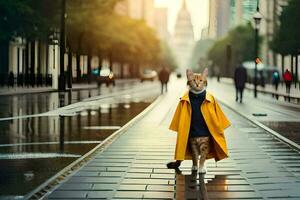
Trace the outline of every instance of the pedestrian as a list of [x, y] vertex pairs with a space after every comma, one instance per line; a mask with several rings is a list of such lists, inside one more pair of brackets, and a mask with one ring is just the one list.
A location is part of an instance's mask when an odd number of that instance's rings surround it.
[[169, 76], [170, 74], [167, 68], [164, 66], [159, 73], [159, 79], [161, 83], [161, 94], [163, 94], [163, 90], [165, 86], [165, 92], [167, 92], [168, 88], [167, 90], [167, 85], [169, 80]]
[[247, 72], [245, 68], [242, 64], [241, 61], [238, 66], [235, 70], [234, 75], [234, 80], [236, 91], [236, 102], [238, 102], [242, 103], [243, 95], [243, 91], [245, 87], [245, 84], [247, 80]]
[[283, 73], [283, 78], [285, 82], [286, 88], [286, 93], [288, 93], [289, 95], [292, 81], [292, 74], [287, 68], [284, 74]]
[[280, 82], [280, 77], [278, 72], [276, 71], [274, 71], [272, 75], [272, 84], [274, 85], [275, 89], [276, 92], [278, 90], [278, 86]]
[[[208, 71], [206, 67], [202, 74], [193, 73], [190, 69], [186, 71], [188, 82], [189, 90], [184, 94], [179, 103], [176, 110], [169, 128], [172, 130], [177, 132], [177, 141], [175, 151], [175, 161], [167, 164], [167, 167], [175, 169], [178, 168], [183, 160], [192, 160], [193, 162], [192, 171], [197, 171], [200, 173], [206, 173], [205, 165], [204, 164], [206, 159], [214, 158], [217, 161], [221, 160], [228, 157], [228, 153], [224, 133], [224, 131], [230, 124], [213, 95], [206, 91]], [[199, 166], [198, 164], [199, 154], [200, 156]]]
[[12, 71], [9, 73], [8, 80], [8, 88], [9, 86], [14, 87], [14, 75]]

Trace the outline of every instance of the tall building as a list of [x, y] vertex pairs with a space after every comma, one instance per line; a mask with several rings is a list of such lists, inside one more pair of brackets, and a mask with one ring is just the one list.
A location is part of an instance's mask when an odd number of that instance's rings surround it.
[[223, 1], [217, 0], [210, 0], [209, 3], [209, 23], [208, 34], [209, 38], [219, 38], [225, 36], [229, 29], [229, 21], [230, 15], [229, 17], [230, 11], [230, 0], [221, 0]]
[[145, 20], [148, 25], [153, 28], [155, 25], [155, 15], [154, 0], [125, 0], [118, 2], [115, 7], [115, 12], [121, 15], [127, 15], [132, 18], [134, 19]]
[[169, 37], [169, 33], [167, 27], [168, 29], [168, 9], [166, 8], [155, 8], [155, 29], [159, 38], [163, 40], [167, 41]]
[[178, 14], [177, 19], [175, 26], [174, 34], [172, 40], [172, 44], [171, 44], [173, 48], [175, 57], [177, 61], [179, 67], [182, 72], [187, 68], [190, 62], [192, 51], [195, 43], [194, 36], [193, 26], [191, 22], [191, 17], [189, 12], [187, 8], [185, 0], [184, 0], [182, 6], [182, 7]]
[[257, 1], [249, 0], [230, 0], [230, 28], [232, 28], [238, 25], [245, 24], [251, 21], [253, 16], [256, 11], [257, 3]]

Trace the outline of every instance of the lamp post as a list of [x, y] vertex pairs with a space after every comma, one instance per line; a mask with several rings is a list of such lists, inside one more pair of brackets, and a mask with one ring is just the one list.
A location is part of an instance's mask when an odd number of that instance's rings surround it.
[[61, 6], [62, 10], [61, 17], [61, 25], [60, 30], [61, 28], [60, 35], [60, 73], [58, 83], [58, 87], [59, 91], [65, 91], [65, 87], [66, 79], [65, 81], [64, 62], [64, 57], [66, 44], [65, 39], [66, 41], [65, 34], [65, 28], [66, 10], [66, 0], [61, 0]]
[[262, 17], [260, 13], [259, 12], [259, 8], [257, 5], [257, 10], [253, 17], [254, 21], [255, 37], [255, 61], [254, 59], [255, 63], [254, 76], [254, 97], [257, 98], [257, 65], [259, 60], [258, 57], [258, 34], [260, 26], [260, 24]]

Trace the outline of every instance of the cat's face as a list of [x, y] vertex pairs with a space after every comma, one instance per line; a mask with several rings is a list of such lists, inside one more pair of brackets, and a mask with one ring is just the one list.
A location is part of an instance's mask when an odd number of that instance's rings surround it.
[[196, 91], [202, 91], [207, 84], [207, 80], [208, 70], [206, 67], [202, 73], [193, 73], [189, 68], [186, 72], [188, 83], [188, 84], [190, 87], [192, 89]]

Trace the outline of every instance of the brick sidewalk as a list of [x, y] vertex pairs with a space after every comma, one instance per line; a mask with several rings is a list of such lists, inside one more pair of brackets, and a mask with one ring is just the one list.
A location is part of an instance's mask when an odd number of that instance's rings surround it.
[[184, 80], [176, 85], [171, 86], [168, 94], [161, 97], [160, 102], [141, 119], [135, 123], [102, 152], [68, 178], [44, 199], [202, 199], [270, 199], [274, 198], [281, 199], [300, 199], [300, 178], [300, 156], [298, 151], [294, 150], [284, 143], [270, 135], [264, 130], [256, 126], [224, 106], [224, 110], [233, 125], [226, 132], [230, 156], [229, 158], [216, 164], [211, 160], [207, 162], [208, 171], [205, 177], [190, 173], [191, 161], [184, 161], [179, 171], [167, 169], [165, 164], [173, 159], [174, 147], [177, 135], [167, 129], [182, 90], [178, 85], [183, 85]]

